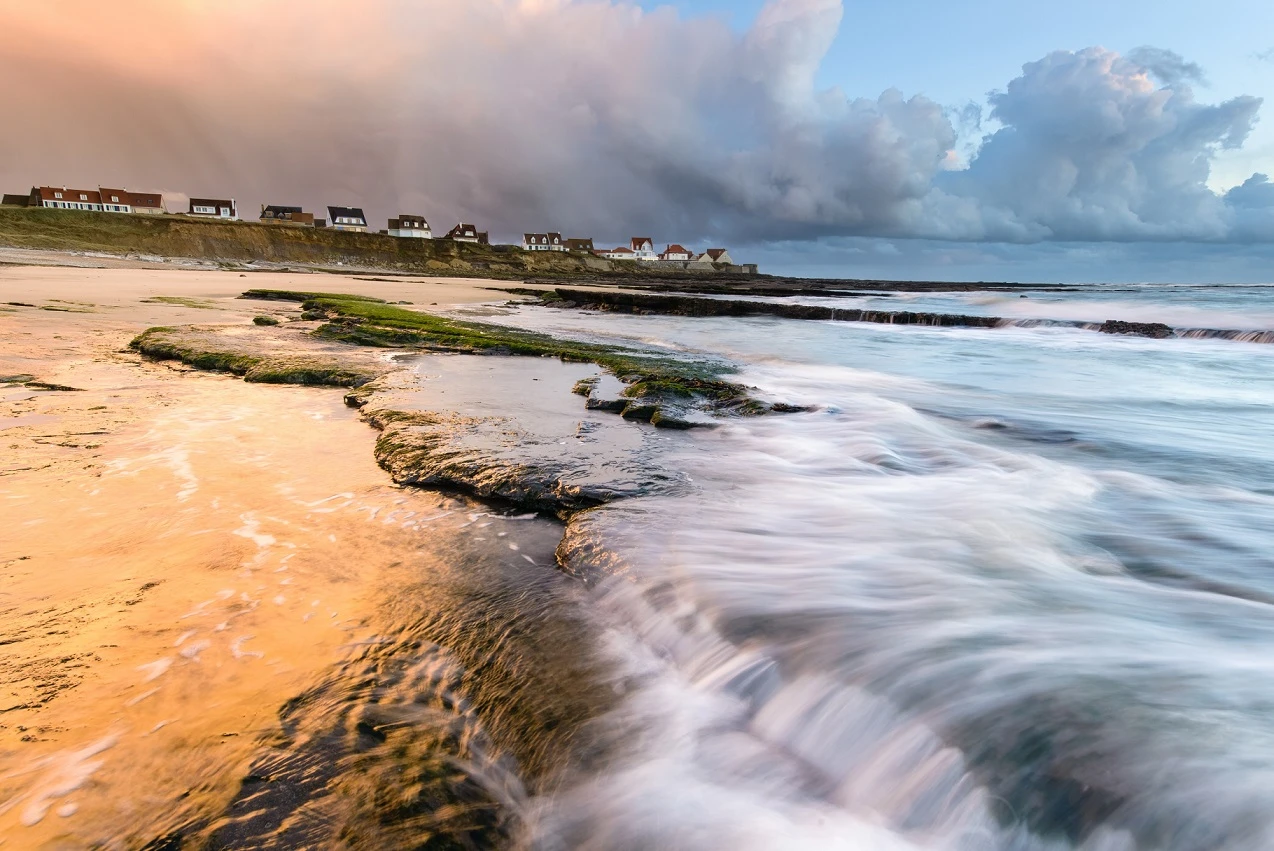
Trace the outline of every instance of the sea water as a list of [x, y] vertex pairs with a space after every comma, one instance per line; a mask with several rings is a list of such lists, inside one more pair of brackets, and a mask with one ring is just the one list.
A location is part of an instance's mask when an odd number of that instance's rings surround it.
[[[1260, 849], [1274, 847], [1274, 346], [1223, 339], [1123, 337], [1073, 327], [929, 328], [778, 319], [649, 317], [525, 307], [502, 320], [519, 326], [722, 360], [764, 398], [814, 407], [810, 412], [740, 419], [671, 442], [664, 462], [683, 476], [673, 491], [620, 501], [575, 518], [559, 551], [566, 569], [588, 579], [616, 669], [617, 708], [598, 723], [612, 743], [606, 762], [579, 769], [530, 813], [526, 844], [544, 848]], [[1274, 288], [1143, 287], [1065, 293], [876, 295], [840, 304], [1100, 323], [1108, 319], [1210, 329], [1274, 330]]]

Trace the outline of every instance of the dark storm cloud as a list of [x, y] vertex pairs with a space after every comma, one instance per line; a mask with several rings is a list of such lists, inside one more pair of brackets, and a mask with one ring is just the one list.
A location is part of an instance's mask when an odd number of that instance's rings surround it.
[[301, 17], [281, 2], [174, 3], [140, 0], [109, 4], [55, 0], [0, 12], [6, 35], [0, 56], [0, 114], [28, 118], [40, 133], [0, 133], [0, 178], [8, 192], [33, 183], [117, 183], [197, 194], [236, 195], [245, 214], [258, 203], [363, 204], [377, 220], [400, 212], [423, 212], [440, 228], [464, 217], [509, 238], [527, 229], [552, 229], [612, 240], [643, 232], [691, 242], [807, 240], [850, 235], [958, 240], [1272, 240], [1264, 207], [1252, 207], [1243, 192], [1221, 196], [1207, 188], [1211, 160], [1219, 149], [1241, 145], [1257, 116], [1258, 98], [1199, 104], [1189, 87], [1201, 69], [1167, 51], [1143, 47], [1126, 58], [1101, 49], [1055, 53], [1031, 64], [989, 102], [996, 129], [970, 159], [957, 153], [959, 136], [982, 126], [978, 108], [950, 111], [921, 96], [856, 97], [815, 87], [815, 75], [845, 13], [839, 0], [772, 0], [742, 36], [717, 19], [682, 19], [670, 8], [649, 13], [603, 0], [487, 0], [483, 2], [380, 0], [354, 4], [312, 0]]

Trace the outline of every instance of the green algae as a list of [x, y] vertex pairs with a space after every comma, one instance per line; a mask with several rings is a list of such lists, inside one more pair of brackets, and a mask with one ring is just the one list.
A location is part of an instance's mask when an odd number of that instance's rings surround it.
[[206, 300], [180, 296], [155, 296], [142, 299], [142, 303], [151, 304], [163, 304], [186, 307], [196, 309], [214, 310], [220, 307], [214, 303]]
[[147, 330], [130, 342], [130, 348], [153, 360], [175, 360], [200, 370], [232, 373], [254, 383], [350, 387], [359, 387], [377, 378], [381, 373], [344, 362], [338, 358], [304, 355], [255, 354], [226, 344], [218, 345], [207, 337], [181, 329], [158, 327]]

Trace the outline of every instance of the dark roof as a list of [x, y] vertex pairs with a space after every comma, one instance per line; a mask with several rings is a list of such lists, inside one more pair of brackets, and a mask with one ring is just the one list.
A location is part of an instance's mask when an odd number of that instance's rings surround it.
[[570, 250], [585, 250], [590, 251], [594, 250], [594, 244], [592, 238], [569, 238], [564, 241]]
[[631, 246], [631, 250], [636, 251], [640, 250], [642, 245], [646, 243], [650, 243], [653, 250], [653, 239], [646, 237], [635, 237], [631, 239], [630, 248]]
[[671, 254], [676, 253], [685, 254], [693, 256], [694, 254], [679, 244], [669, 244], [665, 250], [664, 254]]
[[467, 223], [459, 223], [448, 232], [448, 238], [454, 238], [460, 236], [465, 236], [467, 232], [473, 235], [473, 238], [481, 238], [484, 234], [477, 232], [475, 225]]
[[727, 249], [719, 248], [709, 248], [704, 252], [715, 261], [724, 254], [727, 253]]
[[20, 195], [4, 193], [0, 201], [0, 205], [9, 206], [19, 206], [24, 207], [28, 206], [30, 197], [29, 194]]
[[329, 212], [329, 220], [335, 223], [338, 218], [353, 218], [362, 222], [366, 225], [366, 216], [361, 208], [330, 206], [330, 204], [327, 208]]
[[281, 217], [285, 214], [295, 214], [302, 213], [303, 209], [299, 206], [279, 205], [265, 205], [262, 210], [262, 217]]

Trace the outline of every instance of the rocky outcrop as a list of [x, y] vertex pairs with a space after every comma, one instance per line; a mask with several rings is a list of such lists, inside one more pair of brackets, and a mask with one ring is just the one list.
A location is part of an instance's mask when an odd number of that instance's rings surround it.
[[1098, 329], [1101, 333], [1121, 335], [1133, 335], [1161, 339], [1174, 336], [1173, 330], [1170, 326], [1160, 323], [1147, 323], [1129, 322], [1114, 320], [1107, 320]]
[[748, 316], [767, 315], [790, 319], [859, 322], [907, 325], [978, 327], [993, 328], [1003, 321], [998, 317], [901, 311], [874, 311], [813, 305], [788, 304], [730, 299], [715, 299], [681, 295], [557, 288], [550, 299], [541, 297], [544, 305], [565, 308], [579, 308], [615, 312], [701, 317], [718, 316]]

